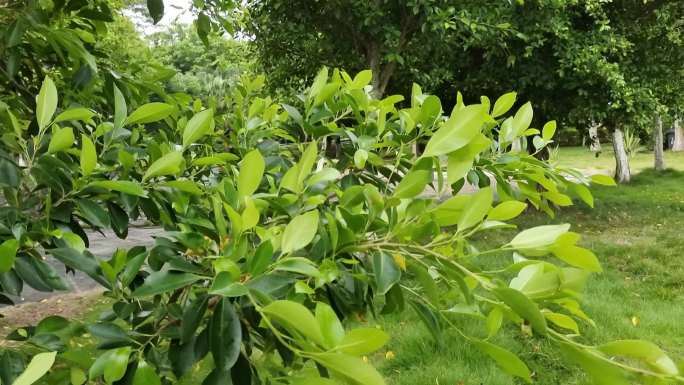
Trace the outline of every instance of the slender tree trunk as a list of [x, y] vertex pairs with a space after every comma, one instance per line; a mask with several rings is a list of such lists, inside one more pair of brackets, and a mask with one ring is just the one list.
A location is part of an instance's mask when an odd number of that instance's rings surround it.
[[613, 148], [616, 161], [615, 178], [616, 182], [621, 183], [628, 183], [631, 178], [628, 155], [625, 148], [624, 135], [620, 128], [615, 128], [613, 132]]
[[661, 116], [658, 114], [655, 119], [654, 136], [654, 168], [659, 171], [665, 170], [664, 156], [663, 151], [664, 146], [663, 135], [663, 125]]
[[677, 114], [674, 119], [673, 127], [674, 131], [674, 140], [672, 148], [672, 151], [684, 151], [684, 127], [682, 127], [679, 115]]

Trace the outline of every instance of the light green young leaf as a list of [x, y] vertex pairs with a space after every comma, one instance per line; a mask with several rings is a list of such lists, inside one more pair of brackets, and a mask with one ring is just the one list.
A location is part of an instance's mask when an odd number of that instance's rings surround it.
[[254, 227], [258, 224], [260, 215], [259, 211], [250, 197], [245, 197], [245, 207], [241, 216], [242, 222], [242, 231], [248, 230]]
[[555, 119], [554, 121], [550, 121], [545, 124], [542, 129], [542, 138], [546, 141], [548, 141], [552, 139], [555, 134], [557, 125]]
[[11, 270], [14, 265], [16, 254], [19, 246], [19, 242], [15, 239], [6, 239], [0, 246], [0, 273], [5, 273]]
[[481, 350], [495, 360], [500, 367], [509, 374], [521, 378], [531, 384], [530, 372], [527, 366], [518, 356], [507, 350], [498, 346], [485, 341], [477, 340], [473, 340], [474, 344]]
[[211, 128], [211, 124], [214, 114], [213, 109], [208, 109], [195, 114], [187, 123], [183, 132], [183, 147], [186, 148], [193, 143], [205, 135], [208, 134]]
[[327, 304], [320, 302], [316, 302], [315, 317], [321, 330], [325, 346], [327, 349], [331, 349], [337, 346], [345, 336], [345, 331], [341, 323], [333, 309]]
[[75, 108], [67, 110], [61, 113], [54, 119], [54, 123], [57, 123], [65, 121], [74, 121], [72, 120], [84, 121], [88, 120], [94, 116], [96, 113], [89, 109], [80, 107], [82, 108]]
[[172, 175], [179, 173], [184, 158], [180, 152], [174, 151], [175, 152], [170, 152], [158, 159], [149, 166], [143, 177], [143, 182], [150, 178], [159, 176]]
[[485, 115], [483, 112], [482, 105], [477, 104], [468, 106], [460, 110], [455, 115], [445, 122], [439, 130], [435, 132], [428, 142], [423, 156], [437, 156], [450, 153], [466, 145], [479, 133], [482, 126], [485, 121]]
[[491, 208], [493, 198], [492, 195], [492, 191], [490, 187], [486, 187], [481, 189], [476, 193], [470, 196], [469, 204], [465, 207], [457, 224], [459, 232], [479, 224], [484, 218]]
[[114, 130], [117, 130], [123, 127], [127, 116], [127, 105], [124, 97], [120, 90], [114, 84], [114, 102], [115, 106], [114, 121]]
[[532, 121], [533, 115], [533, 111], [531, 103], [527, 102], [517, 111], [512, 121], [512, 126], [513, 132], [516, 137], [522, 135], [529, 127]]
[[58, 103], [58, 96], [56, 87], [51, 78], [46, 76], [43, 82], [38, 95], [36, 98], [36, 117], [39, 128], [42, 131], [48, 126], [56, 110]]
[[501, 203], [495, 207], [490, 210], [488, 214], [488, 219], [493, 220], [506, 221], [515, 218], [519, 215], [527, 208], [527, 204], [522, 202], [512, 200]]
[[572, 330], [575, 334], [579, 334], [579, 328], [576, 322], [572, 318], [567, 315], [561, 313], [547, 312], [543, 312], [545, 318], [552, 323], [564, 329]]
[[317, 232], [319, 219], [319, 214], [317, 210], [313, 210], [294, 217], [286, 227], [283, 234], [281, 244], [281, 250], [283, 254], [287, 254], [305, 247], [312, 242]]
[[65, 127], [63, 128], [58, 128], [53, 132], [48, 148], [48, 153], [53, 154], [65, 150], [69, 148], [73, 145], [75, 139], [72, 127]]
[[80, 156], [80, 163], [82, 174], [86, 176], [90, 175], [97, 165], [97, 155], [95, 146], [92, 141], [87, 135], [83, 134], [82, 137], [82, 146]]
[[607, 175], [600, 174], [596, 174], [591, 176], [591, 178], [592, 182], [597, 184], [609, 186], [616, 186], [616, 184], [613, 178]]
[[155, 369], [149, 365], [146, 361], [142, 360], [138, 363], [136, 371], [134, 375], [132, 385], [161, 385], [161, 380], [157, 373]]
[[174, 110], [173, 106], [165, 103], [153, 102], [141, 106], [137, 109], [125, 120], [124, 125], [139, 124], [143, 124], [158, 121], [163, 119], [170, 115]]
[[358, 356], [369, 354], [376, 351], [386, 344], [389, 339], [389, 335], [380, 329], [374, 328], [356, 328], [347, 333], [339, 344], [339, 348], [342, 352], [353, 355]]
[[341, 353], [308, 353], [313, 359], [339, 376], [345, 378], [351, 383], [357, 385], [385, 385], [384, 380], [375, 368], [358, 357]]
[[263, 308], [262, 312], [267, 315], [274, 317], [279, 323], [299, 333], [308, 338], [316, 344], [323, 345], [323, 337], [317, 321], [309, 310], [304, 306], [296, 302], [285, 300], [276, 300]]
[[372, 70], [363, 70], [356, 75], [353, 80], [351, 84], [348, 86], [350, 90], [358, 89], [362, 89], [371, 82], [372, 78]]
[[131, 195], [143, 197], [146, 197], [147, 195], [145, 191], [141, 185], [137, 182], [133, 181], [121, 180], [105, 180], [92, 182], [87, 186], [103, 188], [105, 189], [122, 192]]
[[556, 245], [552, 248], [552, 252], [560, 259], [572, 266], [595, 272], [601, 272], [602, 270], [601, 264], [595, 254], [590, 250], [573, 245], [559, 244], [561, 245]]
[[599, 347], [602, 352], [611, 356], [620, 356], [629, 357], [641, 360], [645, 362], [650, 366], [659, 372], [668, 375], [678, 375], [679, 373], [677, 366], [669, 356], [661, 349], [656, 345], [648, 341], [636, 340], [619, 340], [610, 342]]
[[546, 247], [551, 245], [563, 234], [567, 233], [570, 227], [569, 223], [559, 225], [547, 225], [530, 228], [523, 231], [516, 235], [509, 243], [510, 246], [516, 249], [533, 249]]
[[494, 118], [498, 117], [506, 113], [514, 105], [517, 96], [516, 92], [509, 92], [499, 97], [495, 103], [491, 114]]
[[545, 318], [541, 313], [536, 303], [529, 299], [526, 295], [519, 291], [511, 288], [495, 288], [494, 292], [496, 296], [512, 309], [516, 313], [523, 318], [527, 320], [535, 331], [540, 334], [545, 335], [547, 334], [547, 326]]
[[237, 189], [239, 200], [246, 196], [251, 196], [256, 191], [260, 184], [265, 170], [265, 162], [259, 150], [255, 149], [245, 155], [240, 165], [240, 172], [238, 176]]
[[354, 163], [357, 169], [362, 169], [366, 166], [365, 165], [368, 158], [368, 152], [363, 149], [359, 149], [355, 152], [354, 157]]
[[47, 352], [45, 353], [40, 353], [34, 356], [22, 374], [18, 376], [12, 384], [13, 385], [32, 385], [47, 373], [54, 363], [57, 352]]

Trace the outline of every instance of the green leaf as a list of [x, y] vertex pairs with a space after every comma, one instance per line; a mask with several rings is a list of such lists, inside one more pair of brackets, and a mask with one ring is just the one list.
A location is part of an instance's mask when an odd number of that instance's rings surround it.
[[0, 273], [5, 273], [11, 270], [14, 265], [16, 254], [19, 246], [19, 242], [15, 239], [6, 239], [0, 246]]
[[431, 182], [433, 178], [433, 174], [432, 170], [416, 169], [408, 172], [397, 186], [394, 192], [394, 197], [401, 199], [406, 199], [415, 197], [424, 192], [427, 184]]
[[283, 271], [287, 271], [301, 274], [313, 277], [317, 277], [320, 276], [320, 272], [318, 269], [316, 264], [310, 260], [306, 258], [298, 257], [289, 257], [280, 259], [276, 265], [274, 266], [274, 270]]
[[661, 373], [668, 375], [678, 375], [679, 373], [677, 366], [670, 357], [666, 355], [664, 351], [651, 342], [639, 340], [619, 340], [610, 342], [599, 347], [600, 351], [611, 356], [621, 356], [633, 358], [641, 360], [645, 362], [651, 367]]
[[67, 248], [61, 248], [49, 249], [48, 251], [53, 257], [72, 269], [78, 270], [85, 273], [95, 280], [106, 286], [108, 283], [104, 280], [99, 263], [91, 254], [77, 250], [78, 249], [66, 247]]
[[459, 232], [476, 225], [480, 223], [491, 209], [492, 201], [492, 192], [490, 187], [480, 189], [477, 193], [470, 196], [469, 202], [464, 209], [457, 224]]
[[509, 288], [495, 288], [494, 292], [496, 296], [512, 309], [517, 314], [528, 321], [534, 330], [538, 333], [543, 335], [547, 335], [547, 325], [544, 317], [539, 310], [538, 306], [524, 294], [517, 290]]
[[519, 136], [523, 134], [529, 127], [532, 121], [533, 115], [533, 111], [531, 103], [527, 102], [517, 111], [513, 119], [512, 124], [512, 129], [515, 136]]
[[592, 182], [597, 184], [609, 186], [616, 186], [616, 184], [613, 178], [607, 175], [599, 174], [595, 174], [591, 176], [591, 178]]
[[320, 302], [316, 302], [315, 318], [320, 328], [323, 337], [324, 345], [327, 349], [331, 349], [337, 346], [341, 342], [345, 335], [344, 329], [334, 310], [327, 304]]
[[142, 186], [137, 182], [133, 181], [121, 180], [105, 180], [92, 182], [87, 186], [94, 187], [103, 188], [109, 190], [122, 192], [131, 195], [142, 197], [147, 197], [146, 193]]
[[16, 378], [12, 385], [30, 385], [36, 382], [47, 373], [54, 363], [57, 352], [48, 352], [44, 353], [40, 353], [33, 357], [24, 371], [20, 376]]
[[96, 203], [90, 200], [86, 199], [78, 199], [77, 204], [80, 214], [89, 222], [93, 225], [97, 227], [108, 227], [110, 222], [110, 218], [106, 211], [102, 208]]
[[376, 294], [384, 295], [401, 279], [401, 272], [398, 266], [396, 265], [392, 256], [383, 252], [381, 253], [377, 253], [372, 255], [372, 262], [375, 285], [376, 285]]
[[150, 366], [146, 361], [143, 360], [139, 361], [134, 377], [132, 385], [161, 385], [161, 380], [154, 368]]
[[169, 180], [171, 181], [166, 181], [159, 183], [159, 187], [167, 187], [179, 190], [190, 194], [197, 195], [202, 195], [203, 193], [202, 189], [198, 185], [198, 184], [191, 180]]
[[73, 120], [81, 121], [85, 121], [90, 119], [96, 114], [91, 110], [86, 108], [78, 107], [80, 108], [75, 108], [67, 110], [61, 113], [55, 118], [53, 122], [57, 123], [65, 121], [75, 121]]
[[82, 137], [82, 147], [80, 155], [80, 163], [82, 174], [86, 176], [90, 175], [95, 168], [97, 164], [97, 157], [96, 150], [95, 146], [92, 141], [87, 135], [83, 134]]
[[353, 80], [349, 87], [350, 90], [358, 89], [362, 89], [370, 83], [372, 79], [372, 70], [363, 70], [356, 75]]
[[450, 185], [456, 182], [465, 177], [472, 168], [474, 162], [474, 158], [470, 157], [459, 156], [457, 153], [459, 150], [456, 151], [448, 156], [447, 169], [447, 183]]
[[558, 258], [573, 266], [594, 272], [602, 272], [601, 264], [595, 254], [590, 250], [572, 245], [558, 245], [553, 248], [552, 251]]
[[153, 177], [169, 175], [179, 174], [183, 159], [182, 153], [173, 151], [175, 152], [170, 152], [158, 159], [149, 166], [143, 177], [143, 181]]
[[506, 221], [517, 217], [527, 208], [527, 204], [519, 201], [509, 200], [501, 203], [495, 207], [490, 210], [487, 216], [488, 219], [493, 220]]
[[133, 297], [145, 297], [160, 294], [181, 288], [189, 285], [203, 278], [194, 274], [172, 271], [163, 271], [154, 272], [147, 277], [142, 285], [135, 289], [136, 290], [132, 293]]
[[108, 355], [106, 364], [104, 368], [104, 379], [107, 384], [111, 384], [123, 378], [126, 372], [131, 351], [131, 347], [124, 347], [115, 349]]
[[127, 116], [127, 105], [124, 97], [120, 90], [114, 84], [114, 102], [115, 106], [114, 121], [114, 130], [117, 130], [123, 127]]
[[354, 157], [354, 163], [356, 168], [359, 169], [363, 169], [365, 166], [366, 162], [368, 158], [368, 152], [363, 149], [359, 149], [355, 152]]
[[49, 124], [56, 110], [58, 102], [58, 96], [56, 87], [51, 78], [46, 76], [36, 99], [36, 117], [39, 128], [41, 130], [45, 129]]
[[423, 127], [429, 128], [434, 124], [437, 118], [441, 116], [442, 110], [441, 102], [439, 98], [433, 95], [428, 95], [424, 100], [421, 106], [420, 113], [417, 120], [421, 123]]
[[634, 382], [627, 379], [624, 371], [613, 363], [611, 363], [609, 358], [603, 357], [601, 353], [593, 349], [581, 349], [569, 343], [560, 343], [559, 345], [565, 359], [580, 366], [585, 372], [591, 376], [594, 384], [630, 385]]
[[234, 366], [238, 359], [242, 342], [242, 331], [239, 318], [232, 303], [226, 298], [222, 298], [216, 307], [210, 322], [209, 337], [211, 350], [214, 360], [216, 368], [228, 371]]
[[466, 145], [479, 133], [482, 126], [485, 121], [485, 114], [483, 113], [482, 106], [478, 104], [465, 107], [444, 123], [442, 127], [432, 136], [428, 142], [423, 156], [436, 156], [448, 154]]
[[579, 334], [579, 328], [576, 322], [572, 318], [567, 315], [559, 313], [549, 312], [543, 312], [544, 315], [547, 320], [560, 327], [565, 329], [572, 330], [575, 334]]
[[71, 385], [80, 385], [84, 384], [87, 380], [87, 376], [83, 370], [77, 367], [71, 367], [70, 370], [70, 381]]
[[153, 23], [156, 24], [163, 18], [164, 12], [164, 0], [147, 0], [147, 7], [150, 15], [153, 20]]
[[141, 106], [132, 113], [124, 122], [124, 126], [134, 124], [143, 124], [158, 121], [163, 119], [170, 115], [174, 110], [173, 106], [165, 103], [153, 102]]
[[297, 332], [306, 337], [313, 342], [320, 345], [324, 344], [322, 334], [318, 322], [307, 308], [299, 303], [287, 300], [276, 300], [262, 309], [262, 312], [273, 317], [281, 324], [292, 330]]
[[260, 152], [255, 149], [245, 155], [245, 156], [240, 164], [240, 172], [238, 176], [237, 189], [239, 199], [246, 196], [251, 196], [256, 191], [260, 184], [265, 170], [265, 162]]
[[556, 130], [556, 125], [557, 127], [556, 121], [549, 121], [543, 126], [542, 131], [542, 138], [546, 141], [548, 141], [552, 139], [555, 134]]
[[501, 368], [509, 374], [515, 376], [519, 377], [531, 384], [530, 372], [526, 364], [516, 355], [509, 351], [498, 346], [485, 341], [477, 340], [473, 340], [474, 344], [482, 351], [494, 359]]
[[294, 217], [286, 227], [283, 233], [281, 244], [281, 250], [283, 254], [287, 254], [305, 247], [312, 242], [318, 230], [319, 214], [316, 209]]
[[328, 79], [328, 71], [327, 67], [323, 67], [319, 72], [314, 80], [312, 85], [309, 90], [309, 99], [313, 99], [321, 92], [323, 88], [326, 84]]
[[384, 380], [374, 367], [364, 361], [360, 358], [354, 356], [341, 353], [308, 353], [312, 358], [319, 363], [339, 376], [346, 379], [351, 383], [359, 385], [385, 385]]
[[235, 278], [233, 278], [229, 272], [225, 271], [218, 274], [214, 280], [208, 294], [214, 295], [218, 295], [226, 297], [238, 297], [248, 294], [248, 288], [239, 282], [235, 282]]
[[516, 249], [534, 249], [546, 247], [552, 245], [562, 235], [568, 232], [570, 225], [568, 224], [562, 224], [560, 225], [549, 225], [539, 226], [525, 230], [516, 235], [509, 243], [509, 246]]
[[208, 306], [209, 296], [204, 295], [193, 299], [184, 311], [181, 322], [181, 330], [180, 339], [182, 344], [186, 344], [192, 340], [192, 338], [198, 330], [201, 322], [206, 312]]
[[488, 334], [488, 338], [490, 338], [497, 334], [501, 327], [503, 322], [503, 313], [502, 308], [498, 306], [493, 308], [490, 312], [487, 317], [486, 324]]
[[66, 127], [62, 128], [58, 128], [53, 132], [48, 148], [48, 153], [52, 154], [58, 152], [65, 150], [69, 148], [73, 145], [75, 139], [72, 127]]
[[500, 116], [504, 114], [509, 111], [514, 104], [516, 100], [517, 94], [514, 92], [509, 92], [499, 97], [495, 103], [491, 115], [495, 118]]
[[356, 328], [347, 333], [339, 344], [338, 348], [345, 353], [358, 356], [369, 354], [379, 349], [389, 341], [389, 335], [380, 329], [374, 328]]
[[209, 133], [214, 115], [213, 109], [208, 109], [195, 114], [187, 123], [183, 132], [183, 147], [186, 148], [193, 143], [205, 135]]

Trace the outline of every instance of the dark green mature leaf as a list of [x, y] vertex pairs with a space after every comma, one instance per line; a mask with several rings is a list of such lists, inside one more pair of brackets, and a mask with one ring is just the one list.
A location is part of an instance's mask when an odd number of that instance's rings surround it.
[[134, 344], [127, 332], [117, 325], [113, 323], [97, 323], [88, 326], [88, 331], [99, 340], [98, 349], [109, 349], [130, 345]]
[[12, 384], [17, 377], [22, 373], [25, 367], [25, 363], [21, 354], [13, 350], [5, 350], [0, 353], [0, 383], [5, 384]]
[[212, 355], [213, 356], [216, 367], [226, 371], [230, 370], [235, 364], [240, 353], [240, 348], [242, 341], [242, 332], [239, 318], [232, 303], [227, 298], [222, 298], [217, 305], [211, 320], [209, 336]]
[[197, 331], [206, 311], [209, 297], [207, 296], [201, 296], [194, 299], [188, 306], [184, 312], [181, 324], [181, 343], [184, 344], [189, 343]]
[[509, 288], [495, 288], [494, 292], [496, 296], [512, 309], [517, 314], [529, 322], [533, 329], [538, 333], [543, 335], [547, 335], [547, 327], [546, 320], [535, 303], [524, 294], [517, 290]]
[[88, 252], [83, 253], [73, 248], [54, 248], [47, 251], [58, 260], [71, 268], [81, 271], [85, 273], [98, 282], [106, 287], [109, 287], [109, 282], [103, 277], [99, 262]]
[[437, 343], [440, 343], [440, 339], [442, 332], [442, 326], [440, 322], [438, 317], [432, 309], [425, 304], [421, 302], [417, 301], [410, 301], [411, 305], [414, 309], [423, 323], [430, 332]]
[[77, 202], [78, 209], [83, 218], [94, 226], [99, 227], [109, 227], [110, 219], [108, 213], [96, 203], [91, 200], [85, 199], [79, 199]]
[[161, 270], [163, 271], [154, 272], [147, 277], [144, 283], [133, 292], [133, 297], [145, 297], [164, 293], [185, 287], [203, 278], [194, 274], [193, 274], [167, 270]]
[[386, 253], [377, 253], [372, 256], [372, 262], [375, 285], [376, 285], [377, 294], [385, 295], [391, 288], [395, 284], [401, 279], [401, 272], [398, 266], [396, 265], [392, 256]]
[[154, 24], [156, 24], [161, 20], [164, 15], [164, 0], [147, 0], [147, 7], [150, 15], [153, 20]]

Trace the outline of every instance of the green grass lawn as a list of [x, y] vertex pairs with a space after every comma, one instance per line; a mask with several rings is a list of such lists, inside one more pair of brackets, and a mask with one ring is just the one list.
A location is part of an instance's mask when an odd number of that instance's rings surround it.
[[[596, 207], [592, 209], [583, 205], [564, 209], [554, 220], [537, 213], [526, 213], [518, 222], [522, 228], [551, 223], [572, 223], [575, 231], [583, 234], [583, 244], [593, 250], [601, 260], [605, 271], [591, 278], [582, 302], [585, 309], [598, 325], [596, 329], [583, 325], [582, 332], [591, 343], [613, 339], [636, 338], [648, 339], [667, 349], [676, 360], [684, 357], [684, 172], [670, 171], [659, 173], [644, 171], [635, 177], [633, 182], [627, 186], [594, 188]], [[394, 353], [395, 359], [387, 360], [382, 356], [375, 357], [392, 385], [420, 384], [479, 385], [515, 384], [516, 380], [502, 373], [491, 360], [466, 343], [455, 333], [447, 333], [439, 346], [432, 342], [430, 334], [411, 311], [380, 321], [393, 337], [388, 348]], [[583, 384], [586, 379], [578, 369], [565, 367], [559, 359], [558, 351], [543, 340], [527, 339], [509, 327], [497, 340], [520, 354], [535, 372], [535, 384]], [[479, 242], [506, 241], [515, 233], [510, 231], [496, 234]], [[464, 318], [461, 324], [466, 331], [482, 333], [476, 323]]]
[[[559, 165], [594, 171], [599, 171], [613, 174], [615, 167], [615, 161], [611, 144], [603, 144], [603, 150], [597, 159], [586, 147], [560, 147], [559, 156], [557, 160]], [[654, 163], [654, 154], [650, 151], [646, 151], [635, 154], [630, 161], [630, 167], [633, 173], [652, 168]], [[684, 171], [684, 152], [680, 152], [664, 151], [666, 167], [681, 171]]]

